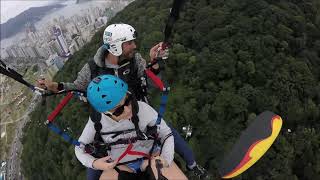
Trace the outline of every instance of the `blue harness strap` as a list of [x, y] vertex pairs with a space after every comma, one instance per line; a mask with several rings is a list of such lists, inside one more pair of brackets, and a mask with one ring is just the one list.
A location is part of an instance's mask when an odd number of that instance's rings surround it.
[[72, 138], [66, 133], [65, 133], [60, 129], [52, 123], [50, 122], [47, 123], [48, 128], [57, 134], [61, 136], [62, 136], [63, 139], [68, 142], [76, 146], [80, 146], [80, 142]]
[[170, 88], [165, 88], [162, 92], [160, 105], [158, 113], [157, 122], [156, 120], [156, 125], [159, 125], [161, 122], [161, 120], [165, 112], [166, 106], [168, 100], [168, 96]]

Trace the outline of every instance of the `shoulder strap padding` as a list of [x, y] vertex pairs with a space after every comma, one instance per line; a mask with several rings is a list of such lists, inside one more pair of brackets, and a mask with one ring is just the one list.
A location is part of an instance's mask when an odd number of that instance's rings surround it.
[[88, 63], [90, 70], [91, 75], [91, 79], [95, 78], [97, 75], [99, 66], [98, 68], [98, 66], [95, 62], [94, 59], [90, 59]]

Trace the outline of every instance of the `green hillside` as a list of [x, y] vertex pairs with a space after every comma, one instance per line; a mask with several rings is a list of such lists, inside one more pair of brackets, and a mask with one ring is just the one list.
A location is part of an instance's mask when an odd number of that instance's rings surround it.
[[[208, 168], [215, 178], [219, 179], [217, 167], [222, 158], [230, 149], [240, 134], [248, 125], [255, 116], [265, 110], [270, 110], [280, 115], [283, 120], [283, 128], [275, 142], [265, 155], [251, 169], [234, 179], [259, 180], [309, 180], [320, 179], [320, 35], [320, 0], [278, 0], [187, 0], [179, 19], [175, 24], [170, 55], [164, 77], [167, 82], [171, 82], [172, 89], [165, 118], [179, 130], [185, 125], [190, 124], [196, 129], [189, 143], [194, 151], [199, 163]], [[85, 179], [85, 169], [75, 157], [73, 147], [48, 130], [43, 123], [61, 97], [49, 97], [45, 106], [38, 106], [24, 130], [22, 161], [23, 173], [28, 180], [45, 179]], [[110, 23], [119, 22], [131, 24], [138, 32], [138, 41], [139, 50], [146, 58], [150, 47], [163, 39], [163, 31], [172, 1], [150, 0], [136, 0], [115, 16]], [[76, 77], [77, 73], [102, 43], [102, 30], [94, 36], [91, 42], [73, 56], [55, 78], [56, 81], [72, 82]], [[88, 118], [87, 105], [74, 99], [56, 120], [58, 126], [66, 129], [68, 133], [77, 138], [80, 134]]]

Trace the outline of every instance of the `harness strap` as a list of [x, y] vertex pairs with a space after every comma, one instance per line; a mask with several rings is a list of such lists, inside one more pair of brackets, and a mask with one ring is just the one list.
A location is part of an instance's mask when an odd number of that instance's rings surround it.
[[88, 62], [89, 67], [91, 75], [91, 79], [94, 79], [97, 75], [98, 77], [98, 72], [99, 74], [98, 69], [100, 67], [97, 66], [93, 59], [90, 59]]
[[161, 91], [163, 91], [165, 86], [164, 85], [164, 84], [159, 77], [154, 74], [150, 69], [146, 69], [145, 72], [146, 74], [154, 83]]
[[169, 88], [168, 88], [162, 92], [161, 101], [160, 105], [157, 119], [156, 123], [158, 126], [161, 122], [161, 118], [163, 117], [166, 107], [166, 105], [168, 100]]
[[114, 138], [119, 135], [124, 133], [128, 133], [136, 130], [134, 129], [130, 129], [121, 131], [105, 132], [100, 132], [100, 135], [106, 135], [115, 134], [111, 137]]
[[[138, 158], [136, 159], [125, 162], [119, 163], [118, 162], [117, 166], [122, 165], [123, 165], [134, 162], [142, 158]], [[142, 157], [143, 160], [150, 159], [147, 157]]]
[[139, 111], [139, 107], [138, 103], [134, 94], [132, 94], [132, 96], [133, 100], [131, 101], [132, 111], [132, 118], [131, 118], [135, 128], [137, 136], [141, 139], [143, 139], [147, 140], [149, 138], [140, 130], [139, 125], [139, 119], [138, 115], [137, 115]]
[[169, 137], [173, 136], [173, 133], [169, 133], [171, 134], [166, 135], [161, 145], [160, 151], [160, 155], [162, 152], [163, 146], [165, 142]]
[[[110, 143], [101, 143], [107, 145], [109, 147], [114, 145], [123, 144], [131, 144], [137, 142], [139, 140], [157, 140], [157, 128], [156, 126], [152, 126], [152, 127], [147, 126], [147, 132], [143, 134], [147, 137], [147, 139], [143, 138], [142, 138], [138, 136], [132, 138], [124, 139], [120, 139], [114, 142]], [[121, 133], [126, 133], [134, 131], [136, 129], [131, 129], [130, 131], [126, 130]], [[119, 134], [116, 135], [119, 135], [121, 131], [115, 131]], [[112, 134], [112, 132], [108, 132], [105, 134]], [[100, 133], [102, 135], [106, 133]], [[113, 138], [117, 136], [112, 136]]]
[[73, 96], [73, 92], [68, 92], [67, 94], [60, 102], [54, 110], [48, 117], [46, 122], [45, 123], [48, 127], [50, 130], [59, 135], [62, 136], [63, 139], [72, 144], [76, 146], [80, 146], [80, 142], [70, 137], [67, 133], [63, 132], [63, 131], [53, 124], [53, 122], [56, 117], [61, 111], [65, 106], [71, 99]]
[[117, 161], [118, 162], [122, 160], [127, 154], [132, 155], [140, 155], [144, 157], [146, 157], [150, 159], [150, 155], [142, 152], [135, 151], [131, 151], [132, 147], [133, 149], [133, 145], [131, 142], [127, 148], [120, 156]]
[[50, 122], [47, 123], [48, 128], [57, 134], [61, 136], [62, 136], [63, 139], [68, 142], [76, 146], [80, 146], [80, 142], [76, 140], [71, 137], [66, 133], [65, 133], [60, 129], [56, 126], [52, 125], [54, 124]]
[[61, 111], [64, 107], [71, 99], [73, 96], [74, 95], [70, 92], [67, 93], [67, 94], [56, 107], [53, 112], [51, 112], [47, 119], [50, 121], [48, 122], [53, 122], [53, 121], [56, 117]]

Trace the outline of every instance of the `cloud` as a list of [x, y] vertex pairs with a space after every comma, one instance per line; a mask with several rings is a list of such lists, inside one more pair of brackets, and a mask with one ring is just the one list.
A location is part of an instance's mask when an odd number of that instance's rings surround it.
[[1, 4], [1, 24], [4, 23], [11, 18], [12, 18], [18, 15], [24, 11], [32, 7], [39, 7], [44, 6], [55, 2], [57, 2], [53, 0], [49, 1], [29, 0], [23, 0], [25, 1], [19, 0], [0, 0]]

